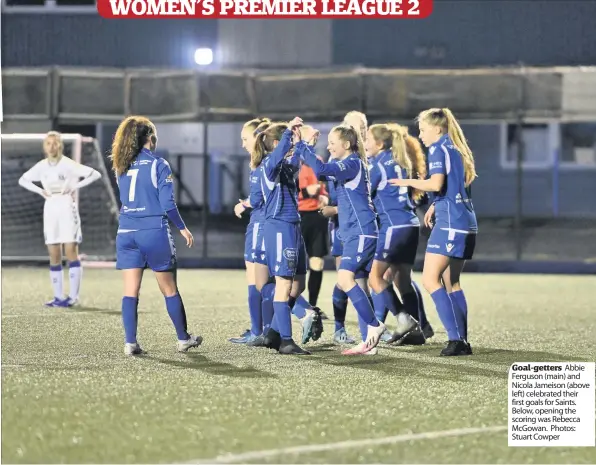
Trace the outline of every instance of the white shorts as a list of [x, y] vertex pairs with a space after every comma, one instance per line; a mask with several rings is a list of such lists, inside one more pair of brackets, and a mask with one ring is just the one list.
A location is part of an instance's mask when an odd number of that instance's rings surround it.
[[54, 244], [77, 243], [82, 243], [81, 223], [77, 205], [70, 195], [55, 195], [46, 200], [44, 207], [44, 236], [46, 245]]

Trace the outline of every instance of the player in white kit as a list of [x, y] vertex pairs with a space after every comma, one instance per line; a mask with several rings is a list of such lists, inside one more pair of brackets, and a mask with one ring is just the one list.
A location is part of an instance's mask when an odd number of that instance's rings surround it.
[[[43, 218], [44, 235], [50, 258], [50, 274], [54, 295], [54, 299], [44, 304], [49, 307], [70, 307], [77, 304], [82, 277], [82, 271], [78, 255], [78, 245], [82, 242], [81, 224], [77, 204], [74, 198], [75, 191], [99, 179], [102, 175], [94, 169], [78, 163], [63, 155], [63, 143], [60, 133], [52, 131], [48, 133], [43, 143], [45, 157], [19, 178], [19, 185], [32, 192], [42, 195], [45, 199]], [[62, 246], [69, 265], [69, 293], [66, 299], [63, 289]], [[37, 186], [34, 182], [40, 182], [42, 187]]]

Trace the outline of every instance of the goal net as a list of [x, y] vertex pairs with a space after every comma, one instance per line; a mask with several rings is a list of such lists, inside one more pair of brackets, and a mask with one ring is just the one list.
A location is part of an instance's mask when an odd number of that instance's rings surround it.
[[[26, 190], [17, 184], [22, 174], [43, 158], [42, 143], [47, 134], [1, 134], [1, 231], [2, 261], [46, 261], [48, 256], [44, 241], [43, 228], [43, 212], [44, 198]], [[81, 219], [83, 239], [79, 254], [87, 260], [96, 260], [109, 261], [115, 259], [115, 233], [117, 229], [118, 207], [107, 170], [97, 140], [75, 134], [62, 134], [64, 145], [64, 155], [78, 162], [96, 169], [103, 175], [101, 179], [77, 191], [76, 195]]]

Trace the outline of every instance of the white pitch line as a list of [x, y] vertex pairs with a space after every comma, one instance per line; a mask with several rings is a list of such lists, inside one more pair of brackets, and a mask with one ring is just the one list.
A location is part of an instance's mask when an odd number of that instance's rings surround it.
[[332, 443], [307, 445], [275, 449], [256, 451], [238, 454], [229, 454], [223, 455], [210, 459], [199, 459], [190, 461], [185, 463], [192, 464], [201, 464], [246, 462], [255, 460], [259, 460], [271, 457], [286, 455], [295, 455], [338, 450], [382, 445], [421, 440], [436, 439], [450, 437], [457, 437], [478, 434], [484, 434], [504, 431], [507, 430], [507, 426], [501, 425], [493, 426], [470, 428], [465, 428], [437, 431], [418, 433], [411, 433], [386, 437], [357, 440], [350, 440]]

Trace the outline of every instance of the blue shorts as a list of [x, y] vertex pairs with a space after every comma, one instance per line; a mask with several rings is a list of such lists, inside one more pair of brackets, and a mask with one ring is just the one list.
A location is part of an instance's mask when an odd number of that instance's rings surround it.
[[264, 227], [263, 223], [256, 222], [254, 223], [249, 223], [245, 236], [244, 261], [266, 265], [266, 261], [264, 239]]
[[338, 236], [339, 227], [332, 221], [329, 221], [329, 235], [331, 246], [331, 256], [336, 257], [343, 255], [343, 246], [342, 242]]
[[116, 243], [116, 269], [132, 269], [149, 267], [154, 271], [168, 271], [176, 268], [176, 250], [169, 226], [167, 225], [159, 229], [140, 230], [127, 232], [121, 232], [117, 234]]
[[367, 276], [370, 271], [374, 257], [376, 248], [377, 240], [376, 236], [359, 235], [348, 238], [343, 244], [343, 252], [339, 269], [347, 270], [353, 272], [356, 278], [362, 278]]
[[440, 227], [435, 226], [432, 230], [427, 245], [426, 252], [438, 254], [454, 258], [468, 260], [472, 259], [475, 247], [476, 237], [476, 232], [471, 232]]
[[419, 226], [409, 225], [402, 225], [398, 226], [391, 226], [380, 230], [374, 259], [380, 261], [393, 265], [403, 264], [410, 265], [414, 265], [419, 239]]
[[268, 266], [270, 276], [291, 277], [298, 275], [305, 275], [307, 270], [307, 256], [305, 247], [301, 232], [300, 225], [277, 220], [266, 220], [264, 227], [264, 238], [266, 262]]

